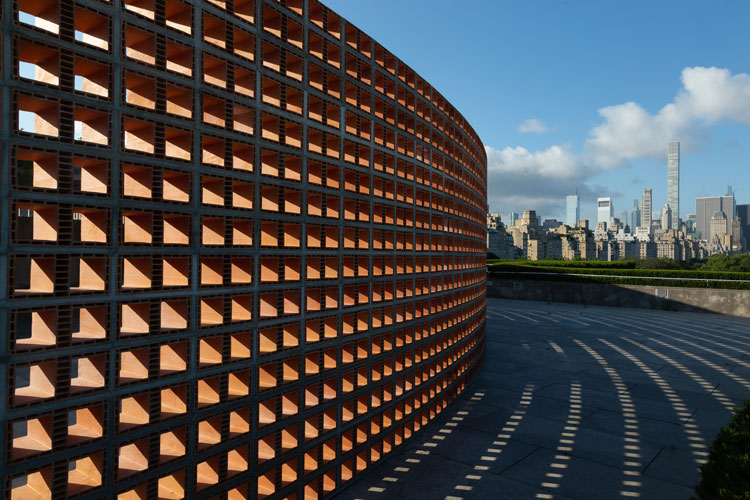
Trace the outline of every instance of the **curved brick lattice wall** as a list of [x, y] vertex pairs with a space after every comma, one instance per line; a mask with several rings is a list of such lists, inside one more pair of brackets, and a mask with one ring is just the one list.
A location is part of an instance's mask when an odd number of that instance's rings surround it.
[[2, 466], [6, 499], [21, 500], [78, 497], [128, 500], [196, 498], [323, 498], [380, 460], [440, 413], [465, 387], [477, 369], [484, 350], [486, 159], [480, 140], [460, 114], [426, 82], [371, 38], [315, 0], [111, 0], [2, 0], [2, 146], [0, 274], [7, 281], [0, 291], [2, 386]]

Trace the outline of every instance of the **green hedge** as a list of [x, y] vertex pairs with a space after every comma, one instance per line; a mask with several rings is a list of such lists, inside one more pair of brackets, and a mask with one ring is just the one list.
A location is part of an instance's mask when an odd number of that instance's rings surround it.
[[512, 260], [490, 259], [487, 264], [509, 264], [522, 265], [532, 267], [558, 267], [585, 268], [630, 269], [635, 269], [637, 261], [633, 260], [619, 261], [583, 260], [542, 260], [538, 261], [520, 260]]
[[690, 270], [709, 271], [721, 271], [750, 273], [750, 253], [731, 255], [715, 255], [705, 259], [694, 259], [687, 261], [676, 261], [671, 259], [661, 258], [637, 259], [631, 258], [616, 261], [588, 260], [575, 260], [547, 259], [539, 261], [513, 260], [490, 258], [487, 263], [512, 263], [544, 267], [548, 266], [559, 267], [587, 268], [638, 269]]
[[646, 277], [621, 278], [604, 275], [594, 276], [579, 276], [575, 274], [566, 274], [554, 275], [536, 274], [525, 270], [521, 272], [504, 272], [500, 274], [490, 274], [491, 279], [527, 281], [555, 281], [625, 285], [637, 285], [663, 287], [668, 286], [675, 287], [721, 289], [735, 289], [750, 290], [750, 283], [744, 282], [708, 281], [678, 280], [657, 280]]
[[620, 269], [585, 267], [572, 267], [519, 264], [513, 261], [504, 261], [489, 266], [490, 271], [498, 271], [527, 273], [539, 272], [573, 274], [595, 274], [605, 276], [628, 276], [649, 278], [650, 277], [675, 278], [705, 279], [718, 280], [743, 280], [750, 281], [750, 273], [745, 273], [718, 271], [665, 270], [661, 269]]
[[[639, 260], [632, 258], [614, 261], [590, 260], [572, 260], [546, 259], [538, 261], [530, 261], [523, 259], [514, 260], [493, 258], [488, 260], [488, 264], [501, 263], [518, 264], [539, 267], [560, 267], [583, 268], [630, 269], [653, 269], [676, 270], [694, 270], [699, 268], [705, 261], [695, 259], [688, 261], [677, 261], [665, 258], [654, 258]], [[739, 271], [742, 269], [730, 269], [703, 269], [706, 270]]]
[[709, 457], [707, 463], [701, 466], [701, 481], [696, 488], [697, 500], [704, 500], [723, 499], [730, 500], [750, 500], [750, 399], [746, 399], [744, 409], [735, 409], [735, 414], [729, 425], [721, 429], [715, 440], [709, 448]]
[[725, 271], [746, 272], [750, 272], [750, 254], [744, 253], [746, 254], [728, 255], [718, 255], [710, 257], [706, 263], [701, 266], [701, 270]]

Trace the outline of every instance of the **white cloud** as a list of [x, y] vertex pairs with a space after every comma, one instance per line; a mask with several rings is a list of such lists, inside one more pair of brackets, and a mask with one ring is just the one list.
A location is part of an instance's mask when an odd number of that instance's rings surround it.
[[545, 150], [532, 152], [522, 147], [507, 147], [500, 150], [487, 145], [486, 150], [488, 161], [488, 200], [491, 210], [499, 210], [503, 212], [510, 210], [520, 211], [526, 209], [535, 209], [540, 217], [558, 216], [562, 213], [565, 197], [578, 191], [583, 199], [593, 200], [595, 196], [606, 194], [617, 195], [600, 186], [590, 186], [588, 182], [594, 172], [582, 161], [581, 155], [571, 151], [567, 146], [552, 146]]
[[525, 119], [518, 127], [518, 131], [522, 133], [532, 133], [541, 134], [546, 132], [550, 130], [543, 122], [537, 119]]
[[582, 165], [576, 155], [563, 146], [552, 146], [546, 150], [533, 152], [520, 146], [513, 148], [507, 147], [502, 150], [498, 150], [492, 147], [486, 147], [488, 159], [488, 168], [497, 172], [512, 173], [523, 175], [530, 175], [561, 179], [575, 177]]
[[[620, 195], [604, 187], [590, 184], [597, 174], [607, 169], [626, 166], [630, 160], [647, 157], [663, 160], [666, 166], [667, 142], [674, 140], [682, 141], [682, 152], [688, 153], [710, 138], [706, 127], [723, 119], [750, 125], [750, 75], [744, 73], [733, 75], [729, 70], [712, 67], [687, 67], [681, 73], [682, 86], [672, 101], [653, 114], [634, 101], [599, 109], [603, 122], [590, 130], [581, 152], [572, 151], [568, 146], [555, 145], [541, 151], [530, 151], [522, 147], [486, 148], [488, 159], [488, 196], [491, 209], [500, 211], [534, 209], [542, 216], [558, 216], [563, 213], [564, 197], [577, 189], [582, 201], [593, 200], [595, 196]], [[540, 133], [548, 129], [540, 120], [528, 119], [519, 126], [519, 131]]]
[[683, 70], [681, 76], [682, 87], [674, 99], [655, 114], [650, 114], [639, 104], [632, 102], [606, 107], [598, 111], [605, 121], [590, 131], [584, 147], [589, 156], [588, 161], [604, 168], [620, 166], [632, 159], [643, 157], [661, 158], [666, 155], [667, 142], [674, 140], [692, 143], [701, 142], [701, 130], [705, 125], [726, 119], [741, 123], [750, 123], [750, 74], [732, 75], [727, 69], [699, 67], [690, 67]]
[[686, 106], [696, 118], [709, 122], [715, 122], [723, 119], [727, 119], [746, 124], [750, 124], [750, 75], [744, 73], [732, 76], [728, 69], [695, 67], [683, 69], [681, 79], [685, 90], [675, 99], [675, 106]]

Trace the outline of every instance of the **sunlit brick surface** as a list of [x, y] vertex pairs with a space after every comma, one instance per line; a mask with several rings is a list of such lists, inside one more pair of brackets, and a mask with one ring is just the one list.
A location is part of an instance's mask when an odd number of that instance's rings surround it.
[[6, 281], [0, 299], [2, 398], [4, 497], [19, 500], [81, 497], [127, 500], [198, 498], [323, 498], [381, 460], [436, 416], [466, 387], [484, 353], [486, 160], [480, 140], [460, 114], [426, 82], [376, 42], [315, 0], [252, 0], [189, 2], [178, 0], [2, 0], [2, 146], [0, 274]]

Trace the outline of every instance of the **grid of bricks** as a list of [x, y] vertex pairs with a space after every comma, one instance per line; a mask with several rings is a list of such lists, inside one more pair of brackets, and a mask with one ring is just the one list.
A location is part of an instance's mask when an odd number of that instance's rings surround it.
[[403, 444], [458, 396], [475, 372], [484, 352], [486, 161], [482, 143], [461, 115], [417, 74], [364, 33], [315, 0], [2, 0], [2, 163], [0, 221], [0, 326], [2, 457], [4, 497], [16, 500], [61, 498], [176, 499], [323, 498]]

